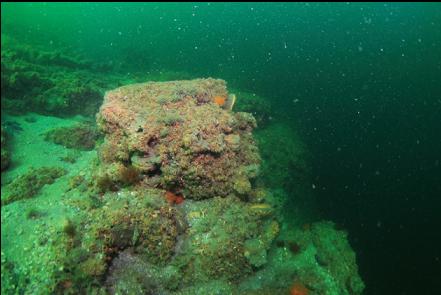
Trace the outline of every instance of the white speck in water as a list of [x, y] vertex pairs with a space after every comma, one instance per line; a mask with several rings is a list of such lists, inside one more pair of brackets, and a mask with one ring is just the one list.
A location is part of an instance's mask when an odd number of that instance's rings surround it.
[[316, 189], [316, 185], [314, 184], [312, 184], [312, 189]]

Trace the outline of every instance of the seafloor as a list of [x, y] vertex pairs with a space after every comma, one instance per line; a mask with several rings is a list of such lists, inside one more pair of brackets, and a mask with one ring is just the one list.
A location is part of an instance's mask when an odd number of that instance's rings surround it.
[[[355, 254], [348, 243], [347, 234], [329, 221], [322, 221], [316, 211], [308, 163], [309, 154], [295, 127], [271, 117], [271, 101], [254, 93], [228, 87], [222, 79], [196, 79], [191, 74], [168, 71], [127, 74], [122, 65], [97, 64], [70, 50], [54, 50], [21, 43], [2, 34], [1, 111], [1, 293], [7, 294], [361, 294], [365, 286], [358, 274]], [[226, 107], [233, 92], [237, 98], [233, 108]]]

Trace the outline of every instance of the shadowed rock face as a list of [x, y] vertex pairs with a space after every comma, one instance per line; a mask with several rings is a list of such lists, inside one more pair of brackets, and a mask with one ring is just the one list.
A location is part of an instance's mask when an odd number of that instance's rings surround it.
[[250, 180], [258, 175], [260, 158], [251, 133], [256, 124], [253, 116], [247, 113], [234, 113], [224, 109], [215, 102], [221, 97], [228, 97], [225, 81], [208, 78], [188, 81], [154, 82], [124, 86], [108, 92], [97, 116], [98, 125], [105, 135], [105, 140], [100, 150], [102, 169], [101, 173], [108, 176], [115, 181], [119, 181], [118, 171], [128, 168], [137, 170], [140, 175], [140, 183], [150, 187], [158, 187], [182, 194], [187, 198], [202, 199], [218, 196], [226, 196], [232, 193], [246, 195], [251, 189]]
[[1, 171], [2, 171], [6, 170], [9, 166], [10, 162], [10, 153], [8, 148], [7, 147], [8, 136], [3, 126], [1, 126]]

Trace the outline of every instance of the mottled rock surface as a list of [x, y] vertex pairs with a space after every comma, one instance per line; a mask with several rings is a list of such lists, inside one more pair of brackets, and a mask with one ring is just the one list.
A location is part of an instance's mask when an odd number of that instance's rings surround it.
[[246, 195], [251, 189], [251, 180], [258, 175], [260, 158], [251, 133], [256, 124], [252, 115], [247, 113], [234, 113], [223, 108], [216, 101], [224, 101], [228, 94], [225, 81], [208, 78], [188, 81], [154, 82], [124, 86], [108, 92], [97, 116], [98, 125], [105, 135], [105, 141], [100, 150], [100, 155], [103, 165], [102, 174], [120, 183], [118, 174], [121, 169], [134, 168], [140, 173], [140, 182], [150, 187], [158, 187], [181, 194], [186, 198], [203, 199], [235, 193]]

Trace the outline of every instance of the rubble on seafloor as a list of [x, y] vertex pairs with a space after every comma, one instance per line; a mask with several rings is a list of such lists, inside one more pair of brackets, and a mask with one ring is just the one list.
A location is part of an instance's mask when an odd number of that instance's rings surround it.
[[[284, 223], [282, 212], [287, 197], [285, 193], [257, 180], [262, 162], [252, 133], [257, 123], [252, 115], [223, 107], [229, 97], [225, 81], [211, 78], [186, 81], [156, 82], [129, 85], [107, 92], [97, 117], [98, 126], [104, 137], [96, 155], [89, 151], [90, 160], [86, 169], [77, 174], [60, 177], [70, 184], [59, 202], [67, 213], [57, 226], [40, 223], [39, 231], [45, 230], [35, 247], [27, 250], [32, 257], [45, 250], [50, 251], [44, 267], [45, 274], [26, 272], [2, 251], [2, 293], [28, 293], [37, 288], [43, 293], [91, 294], [361, 294], [364, 286], [359, 276], [354, 254], [343, 231], [337, 230], [332, 223], [322, 222], [291, 228]], [[2, 225], [9, 206], [18, 206], [29, 199], [14, 202], [2, 208]], [[28, 213], [28, 219], [44, 220], [39, 209]]]

